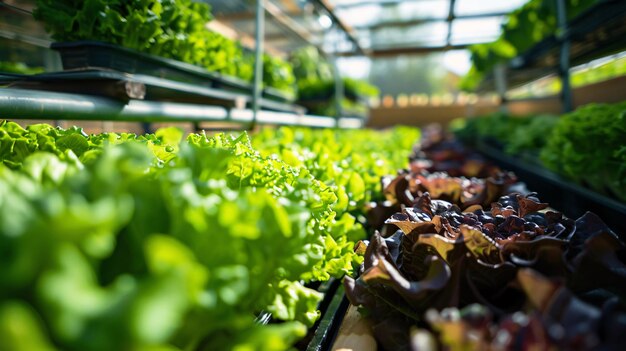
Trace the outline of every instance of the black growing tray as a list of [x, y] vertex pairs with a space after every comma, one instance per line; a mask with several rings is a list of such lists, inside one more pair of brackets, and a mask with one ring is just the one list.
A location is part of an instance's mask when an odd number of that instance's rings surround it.
[[[323, 299], [318, 303], [318, 308], [322, 315], [308, 331], [306, 336], [297, 342], [293, 347], [299, 351], [330, 351], [339, 331], [343, 318], [347, 311], [349, 306], [349, 302], [346, 297], [344, 289], [340, 279], [331, 278], [330, 281], [309, 283], [308, 287], [324, 294]], [[272, 319], [272, 315], [268, 312], [262, 311], [257, 316], [255, 321], [259, 324], [268, 324], [277, 322]]]
[[528, 188], [538, 193], [541, 199], [571, 218], [578, 218], [588, 211], [594, 212], [601, 217], [606, 224], [619, 234], [626, 235], [626, 204], [619, 201], [573, 183], [538, 165], [532, 164], [506, 154], [499, 150], [483, 143], [478, 143], [477, 150], [501, 168], [512, 171], [518, 176], [520, 180], [527, 184]]
[[[52, 49], [60, 53], [64, 70], [93, 69], [110, 69], [126, 73], [147, 75], [207, 87], [214, 88], [236, 93], [251, 94], [253, 90], [251, 84], [241, 79], [208, 71], [204, 68], [183, 62], [144, 53], [112, 44], [96, 41], [77, 41], [73, 42], [59, 42], [50, 44]], [[264, 88], [263, 95], [268, 98], [283, 102], [294, 102], [294, 97], [272, 88]]]

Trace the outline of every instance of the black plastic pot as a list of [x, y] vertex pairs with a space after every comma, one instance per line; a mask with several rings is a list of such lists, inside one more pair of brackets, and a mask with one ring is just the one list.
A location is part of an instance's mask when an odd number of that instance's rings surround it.
[[69, 70], [95, 68], [105, 68], [127, 73], [143, 74], [202, 86], [222, 89], [233, 92], [248, 94], [252, 93], [252, 85], [238, 78], [222, 75], [188, 63], [147, 54], [134, 50], [107, 43], [95, 41], [78, 41], [74, 42], [67, 42], [53, 43], [50, 47], [60, 53], [64, 70]]

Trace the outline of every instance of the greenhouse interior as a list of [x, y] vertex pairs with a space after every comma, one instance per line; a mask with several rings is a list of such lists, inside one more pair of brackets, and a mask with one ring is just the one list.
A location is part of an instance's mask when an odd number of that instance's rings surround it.
[[622, 350], [626, 344], [626, 0], [0, 0], [0, 351], [164, 351], [583, 350]]

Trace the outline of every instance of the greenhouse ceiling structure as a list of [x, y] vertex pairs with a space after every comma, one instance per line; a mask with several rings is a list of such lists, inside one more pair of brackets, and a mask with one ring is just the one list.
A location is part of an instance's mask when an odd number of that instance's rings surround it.
[[[426, 53], [465, 48], [472, 44], [490, 42], [498, 37], [506, 14], [524, 4], [526, 0], [497, 1], [451, 0], [264, 0], [266, 18], [264, 38], [268, 49], [287, 52], [306, 44], [312, 44], [335, 56], [365, 56], [376, 57]], [[255, 1], [239, 0], [203, 0], [212, 6], [216, 29], [251, 44], [256, 32]]]

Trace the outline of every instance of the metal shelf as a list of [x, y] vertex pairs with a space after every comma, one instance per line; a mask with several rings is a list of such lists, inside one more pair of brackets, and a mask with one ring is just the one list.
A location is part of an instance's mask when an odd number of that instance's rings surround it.
[[[254, 112], [249, 109], [230, 109], [220, 106], [170, 102], [137, 100], [133, 99], [126, 102], [100, 96], [8, 88], [2, 88], [0, 92], [0, 117], [8, 119], [43, 119], [66, 120], [107, 121], [149, 122], [195, 122], [218, 121], [246, 123], [252, 123], [254, 119]], [[359, 118], [341, 118], [337, 120], [332, 117], [308, 115], [302, 115], [286, 112], [262, 110], [258, 112], [256, 123], [261, 124], [319, 127], [360, 128], [364, 125], [364, 120]]]
[[[0, 74], [0, 85], [10, 85], [4, 89], [0, 89], [0, 118], [24, 119], [87, 120], [154, 122], [187, 122], [220, 121], [246, 123], [252, 126], [256, 124], [294, 125], [318, 127], [360, 128], [365, 124], [365, 119], [343, 115], [334, 117], [307, 115], [304, 107], [267, 98], [262, 95], [262, 61], [265, 9], [274, 17], [270, 3], [259, 1], [256, 5], [255, 33], [257, 38], [255, 48], [255, 80], [249, 91], [245, 89], [233, 90], [219, 85], [196, 84], [190, 81], [176, 81], [169, 78], [163, 78], [150, 74], [128, 74], [125, 70], [97, 69], [76, 69], [29, 76]], [[9, 11], [28, 12], [10, 6]], [[10, 27], [15, 32], [23, 29]]]
[[[141, 74], [132, 74], [106, 69], [90, 69], [45, 73], [34, 75], [0, 75], [0, 84], [9, 84], [10, 87], [102, 96], [120, 100], [140, 99], [144, 100], [191, 103], [208, 104], [226, 107], [239, 107], [250, 106], [252, 99], [247, 94], [182, 82]], [[267, 110], [305, 114], [305, 108], [297, 105], [279, 102], [264, 98], [260, 98], [260, 108]]]
[[[568, 41], [572, 44], [569, 53], [570, 67], [583, 64], [595, 59], [617, 53], [626, 49], [626, 1], [620, 0], [601, 0], [595, 5], [585, 11], [569, 22], [561, 35], [555, 34], [543, 40], [524, 53], [512, 59], [507, 66], [507, 83], [509, 87], [516, 87], [533, 81], [553, 73], [559, 73], [560, 67], [560, 61], [559, 56], [562, 43]], [[488, 74], [477, 90], [481, 92], [493, 91], [495, 87], [494, 74]]]

